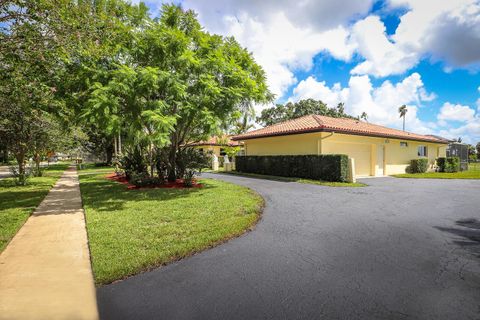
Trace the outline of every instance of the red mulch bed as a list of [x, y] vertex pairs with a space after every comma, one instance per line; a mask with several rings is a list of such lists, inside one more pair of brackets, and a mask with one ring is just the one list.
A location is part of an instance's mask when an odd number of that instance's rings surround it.
[[192, 187], [185, 187], [184, 184], [183, 179], [178, 179], [174, 182], [167, 182], [163, 184], [159, 185], [154, 185], [150, 186], [140, 187], [130, 184], [124, 175], [118, 175], [115, 173], [111, 173], [106, 176], [107, 179], [123, 184], [127, 186], [127, 189], [136, 189], [134, 190], [143, 189], [165, 188], [174, 189], [180, 189], [199, 188], [203, 187], [203, 185], [194, 181]]

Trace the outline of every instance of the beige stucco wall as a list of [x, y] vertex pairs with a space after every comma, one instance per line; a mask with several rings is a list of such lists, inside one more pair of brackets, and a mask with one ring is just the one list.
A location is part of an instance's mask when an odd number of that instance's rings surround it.
[[[350, 157], [355, 159], [355, 171], [358, 176], [377, 175], [389, 175], [393, 174], [404, 173], [406, 168], [410, 164], [410, 160], [419, 158], [417, 154], [418, 146], [423, 145], [428, 147], [429, 170], [433, 170], [433, 166], [437, 157], [441, 156], [445, 156], [447, 144], [437, 144], [395, 139], [390, 139], [322, 132], [323, 133], [312, 133], [291, 135], [245, 140], [245, 155], [295, 155], [318, 154], [346, 154]], [[408, 147], [400, 147], [400, 141], [408, 143]]]
[[210, 152], [210, 151], [218, 157], [220, 157], [220, 149], [223, 147], [217, 146], [206, 145], [203, 145], [199, 146], [195, 146], [195, 148], [200, 149], [201, 149], [205, 152]]

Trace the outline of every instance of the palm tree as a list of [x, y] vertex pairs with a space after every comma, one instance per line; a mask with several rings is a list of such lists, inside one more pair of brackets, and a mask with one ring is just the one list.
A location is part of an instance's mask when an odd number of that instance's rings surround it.
[[403, 118], [403, 131], [405, 131], [405, 117], [408, 110], [406, 106], [407, 105], [401, 105], [403, 106], [399, 107], [398, 111], [400, 115], [400, 118], [404, 117]]
[[361, 116], [359, 117], [362, 119], [366, 121], [367, 123], [368, 121], [368, 116], [366, 112], [362, 112]]

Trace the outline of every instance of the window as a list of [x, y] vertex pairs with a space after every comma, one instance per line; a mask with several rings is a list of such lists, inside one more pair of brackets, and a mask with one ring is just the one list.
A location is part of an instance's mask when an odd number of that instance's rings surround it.
[[400, 142], [400, 147], [408, 147], [408, 143], [406, 142]]
[[427, 157], [427, 147], [425, 146], [418, 146], [418, 156], [423, 157]]

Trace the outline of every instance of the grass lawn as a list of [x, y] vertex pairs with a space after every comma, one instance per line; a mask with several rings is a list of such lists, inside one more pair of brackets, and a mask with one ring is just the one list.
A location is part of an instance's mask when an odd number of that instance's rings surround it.
[[224, 174], [236, 175], [240, 176], [256, 178], [263, 179], [278, 181], [287, 182], [295, 182], [302, 183], [319, 185], [333, 187], [362, 187], [367, 186], [366, 184], [355, 182], [357, 183], [341, 182], [333, 182], [317, 180], [299, 178], [283, 177], [279, 176], [265, 175], [249, 173], [244, 173], [232, 171], [227, 172], [219, 172], [217, 173]]
[[28, 180], [28, 185], [24, 186], [19, 186], [15, 185], [12, 178], [8, 178], [0, 179], [0, 253], [6, 247], [9, 242], [24, 223], [33, 211], [40, 203], [44, 198], [63, 172], [68, 166], [68, 164], [52, 164], [44, 170], [44, 177], [33, 177]]
[[92, 168], [79, 171], [83, 203], [86, 211], [87, 229], [94, 273], [97, 285], [106, 284], [176, 260], [213, 246], [245, 232], [258, 220], [263, 204], [263, 198], [247, 188], [211, 179], [201, 179], [202, 188], [180, 189], [153, 189], [127, 190], [125, 185], [105, 179], [105, 169], [96, 169]]
[[480, 163], [469, 163], [469, 170], [452, 173], [438, 172], [432, 172], [412, 174], [403, 174], [393, 175], [394, 177], [401, 178], [414, 178], [447, 179], [480, 179]]

